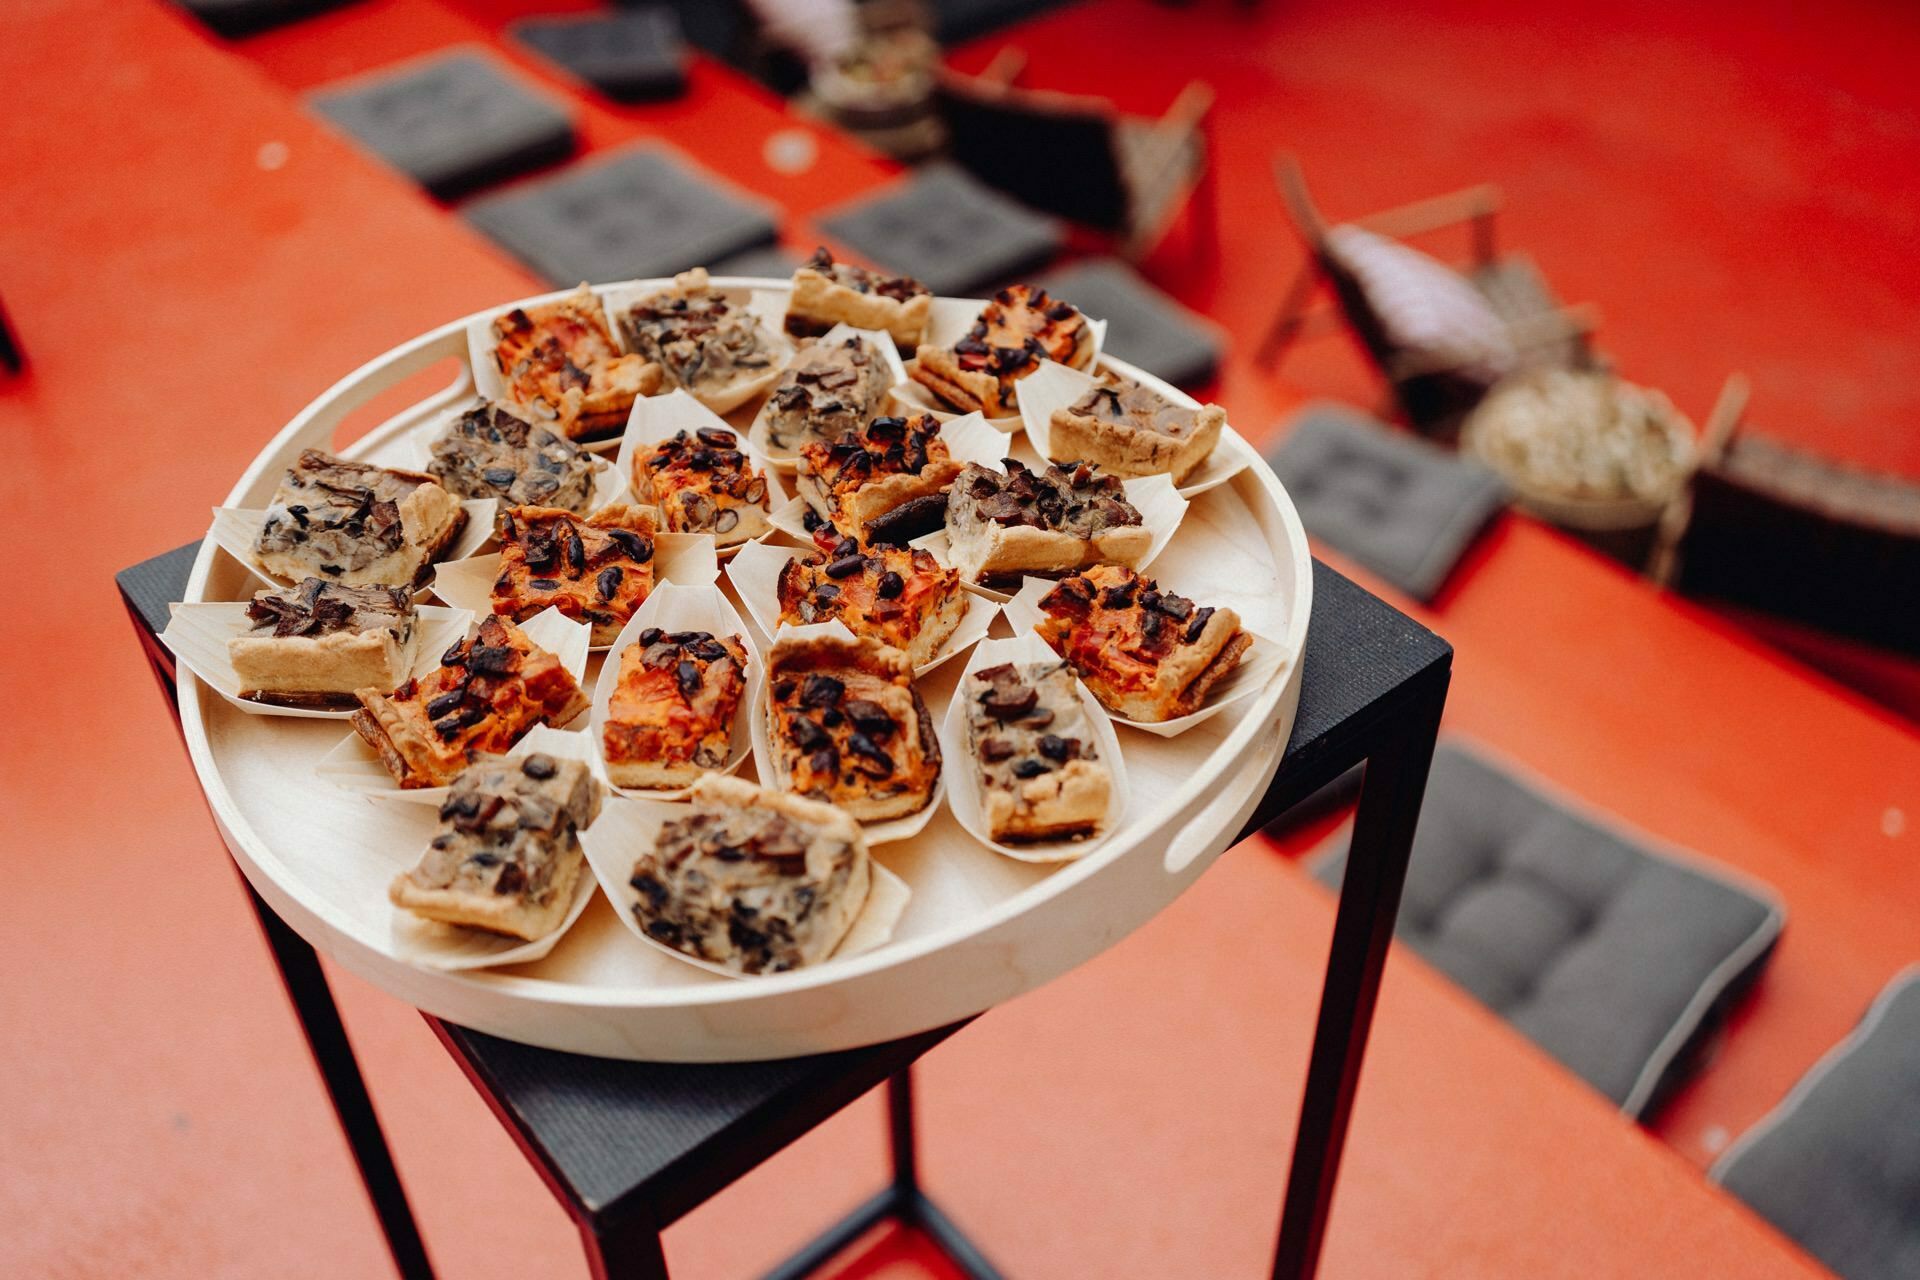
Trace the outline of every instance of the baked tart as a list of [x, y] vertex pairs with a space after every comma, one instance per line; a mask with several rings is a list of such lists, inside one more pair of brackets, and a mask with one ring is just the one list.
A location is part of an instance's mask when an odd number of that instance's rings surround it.
[[1017, 284], [998, 291], [965, 336], [948, 349], [921, 344], [910, 374], [943, 402], [963, 412], [979, 411], [991, 419], [1019, 413], [1014, 385], [1046, 359], [1077, 369], [1085, 369], [1094, 359], [1094, 333], [1088, 321], [1072, 304], [1051, 298], [1045, 290]]
[[922, 341], [931, 311], [932, 291], [916, 280], [835, 261], [827, 249], [821, 247], [794, 273], [784, 325], [788, 333], [797, 337], [817, 337], [841, 322], [858, 329], [887, 332], [903, 348], [912, 348]]
[[490, 592], [493, 612], [524, 622], [550, 607], [592, 628], [590, 645], [609, 646], [652, 590], [655, 518], [651, 508], [616, 503], [584, 519], [567, 510], [538, 506], [514, 507], [500, 519], [502, 545], [499, 572]]
[[576, 443], [547, 426], [534, 424], [521, 409], [502, 402], [483, 402], [461, 414], [432, 445], [428, 471], [451, 493], [466, 499], [496, 499], [502, 508], [525, 505], [558, 508], [582, 514], [591, 510], [597, 465]]
[[832, 806], [763, 788], [733, 777], [710, 775], [696, 783], [689, 811], [659, 827], [652, 846], [635, 861], [630, 882], [636, 893], [631, 908], [643, 933], [667, 947], [745, 975], [788, 971], [828, 959], [845, 938], [868, 901], [872, 888], [873, 868], [859, 823]]
[[981, 808], [990, 839], [1005, 843], [1050, 842], [1083, 839], [1097, 834], [1107, 819], [1113, 780], [1101, 753], [1072, 673], [1063, 662], [1001, 664], [968, 674], [955, 695], [963, 700], [968, 744], [982, 798]]
[[413, 666], [416, 647], [416, 614], [411, 591], [393, 586], [350, 587], [311, 577], [294, 588], [256, 591], [245, 612], [252, 629], [228, 641], [229, 658], [241, 685], [241, 697], [273, 705], [319, 709], [355, 707], [354, 690], [367, 686], [390, 688], [404, 680]]
[[1139, 382], [1108, 373], [1070, 405], [1054, 410], [1049, 420], [1049, 451], [1056, 458], [1086, 460], [1117, 476], [1169, 475], [1176, 485], [1184, 482], [1210, 455], [1217, 444], [1227, 416], [1221, 407], [1210, 404], [1196, 409], [1180, 405]]
[[908, 418], [879, 416], [845, 438], [832, 443], [811, 443], [801, 446], [796, 488], [811, 510], [843, 535], [869, 541], [902, 544], [941, 527], [946, 518], [946, 491], [962, 470], [940, 434], [940, 423], [928, 413]]
[[457, 538], [467, 518], [457, 499], [428, 474], [350, 462], [316, 449], [305, 449], [285, 473], [267, 510], [252, 551], [257, 562], [268, 573], [296, 582], [312, 576], [349, 586], [384, 585], [419, 587], [430, 577], [431, 564]]
[[449, 785], [467, 765], [484, 755], [503, 755], [536, 723], [563, 727], [589, 705], [587, 697], [558, 657], [534, 644], [512, 621], [497, 615], [486, 617], [442, 655], [439, 666], [425, 676], [406, 680], [389, 693], [372, 686], [355, 692], [360, 706], [350, 721], [403, 790]]
[[1198, 711], [1211, 688], [1236, 667], [1252, 641], [1230, 608], [1199, 607], [1186, 598], [1159, 589], [1157, 583], [1121, 565], [1099, 565], [1062, 580], [1038, 602], [1042, 618], [1035, 632], [1070, 665], [1105, 708], [1124, 718], [1146, 722], [1166, 721]]
[[811, 636], [776, 640], [768, 666], [767, 723], [773, 778], [781, 790], [830, 803], [863, 822], [882, 821], [917, 813], [931, 801], [940, 772], [940, 749], [925, 705], [912, 684], [913, 665], [905, 653], [869, 637]]
[[633, 488], [642, 501], [658, 506], [668, 532], [710, 534], [721, 548], [761, 537], [770, 527], [767, 479], [743, 451], [738, 434], [727, 428], [703, 427], [691, 432], [685, 430], [637, 452], [633, 460]]
[[817, 553], [788, 560], [778, 579], [779, 623], [802, 625], [838, 620], [857, 636], [868, 636], [905, 653], [913, 669], [928, 664], [964, 620], [969, 604], [956, 571], [941, 566], [927, 551], [892, 545], [859, 546], [852, 538], [838, 538], [824, 532], [816, 538], [822, 549]]
[[1101, 561], [1136, 561], [1145, 555], [1153, 540], [1140, 512], [1128, 501], [1121, 480], [1084, 463], [1050, 464], [1037, 472], [1008, 457], [1004, 472], [969, 463], [949, 489], [945, 523], [949, 542], [949, 561], [967, 581], [989, 586], [1016, 586], [1022, 576], [1055, 576]]
[[797, 353], [779, 376], [764, 411], [768, 439], [773, 446], [791, 452], [811, 442], [834, 442], [858, 431], [859, 427], [887, 408], [894, 376], [889, 359], [865, 338], [855, 334], [840, 341], [815, 343]]
[[477, 762], [460, 773], [439, 810], [439, 827], [420, 863], [391, 882], [389, 897], [394, 905], [426, 919], [533, 941], [551, 934], [566, 919], [586, 864], [577, 831], [591, 824], [601, 808], [601, 787], [583, 763], [535, 752], [518, 758]]
[[660, 367], [645, 356], [621, 352], [608, 328], [601, 303], [586, 284], [557, 302], [510, 310], [492, 322], [493, 360], [505, 386], [505, 398], [526, 410], [533, 419], [574, 440], [602, 438], [624, 429], [635, 399], [658, 391], [662, 376]]
[[770, 387], [778, 377], [788, 351], [785, 342], [771, 333], [751, 310], [730, 301], [710, 284], [708, 273], [701, 267], [675, 276], [672, 285], [633, 304], [619, 320], [630, 348], [659, 364], [669, 385], [683, 389], [714, 412], [724, 414]]
[[731, 754], [736, 715], [744, 691], [748, 657], [742, 640], [736, 636], [718, 637], [706, 631], [665, 632], [650, 626], [620, 653], [618, 673], [602, 727], [602, 752], [610, 781], [621, 787], [669, 789], [687, 786], [709, 771], [723, 768]]

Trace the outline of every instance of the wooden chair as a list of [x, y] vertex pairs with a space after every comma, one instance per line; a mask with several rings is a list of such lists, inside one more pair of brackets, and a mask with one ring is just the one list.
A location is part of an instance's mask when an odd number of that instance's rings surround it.
[[1702, 436], [1698, 465], [1688, 487], [1664, 515], [1651, 573], [1656, 581], [1688, 595], [1708, 598], [1907, 657], [1920, 657], [1920, 482], [1830, 461], [1744, 430], [1748, 381], [1738, 373], [1727, 380]]
[[948, 133], [951, 159], [984, 182], [1029, 206], [1116, 236], [1119, 255], [1137, 263], [1159, 245], [1184, 209], [1193, 206], [1204, 245], [1213, 246], [1215, 213], [1209, 160], [1212, 89], [1198, 80], [1187, 85], [1158, 119], [1123, 116], [1104, 100], [1014, 87], [1027, 59], [1018, 50], [1004, 50], [979, 77], [942, 70], [935, 91]]
[[[1486, 391], [1485, 382], [1430, 363], [1394, 346], [1357, 280], [1330, 253], [1326, 236], [1332, 228], [1314, 204], [1296, 159], [1283, 155], [1275, 161], [1276, 181], [1293, 224], [1309, 253], [1256, 352], [1257, 363], [1273, 371], [1294, 340], [1328, 329], [1341, 318], [1351, 328], [1391, 386], [1399, 408], [1422, 433], [1446, 436], [1456, 433], [1460, 421]], [[1502, 321], [1523, 366], [1591, 367], [1595, 358], [1588, 337], [1598, 324], [1598, 312], [1590, 306], [1565, 307], [1557, 301], [1531, 259], [1519, 253], [1500, 254], [1496, 245], [1496, 219], [1502, 198], [1497, 187], [1482, 185], [1356, 219], [1354, 225], [1397, 240], [1465, 223], [1469, 230], [1472, 257], [1461, 272]], [[1333, 293], [1334, 306], [1316, 305], [1315, 294], [1324, 286]]]

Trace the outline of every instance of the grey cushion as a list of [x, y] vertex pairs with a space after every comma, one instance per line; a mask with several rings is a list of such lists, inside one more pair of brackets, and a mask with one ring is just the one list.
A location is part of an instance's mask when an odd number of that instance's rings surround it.
[[350, 0], [175, 0], [185, 9], [193, 14], [216, 33], [229, 38], [234, 38], [285, 24], [327, 9], [338, 7]]
[[[1755, 891], [1572, 812], [1456, 745], [1444, 744], [1436, 754], [1415, 841], [1396, 936], [1633, 1116], [1650, 1115], [1697, 1064], [1697, 1055], [1731, 1003], [1762, 970], [1784, 922], [1782, 909]], [[1345, 862], [1344, 833], [1314, 874], [1337, 885]]]
[[509, 28], [516, 39], [613, 99], [631, 102], [667, 99], [681, 95], [686, 89], [686, 47], [675, 11], [657, 5], [598, 15], [574, 15], [527, 19]]
[[412, 177], [443, 200], [564, 157], [573, 149], [574, 135], [567, 113], [511, 78], [491, 57], [477, 50], [459, 50], [313, 94], [310, 101], [317, 111], [389, 163]]
[[558, 177], [473, 204], [464, 212], [474, 225], [556, 285], [665, 276], [773, 241], [778, 230], [772, 205], [735, 193], [664, 144], [637, 144], [599, 160], [578, 165]]
[[1267, 458], [1293, 500], [1307, 530], [1420, 601], [1431, 601], [1485, 524], [1507, 501], [1498, 475], [1478, 461], [1445, 451], [1336, 404], [1315, 404], [1306, 408]]
[[790, 280], [795, 270], [807, 260], [807, 256], [780, 245], [776, 244], [752, 249], [709, 264], [709, 272], [715, 276], [748, 276]]
[[1052, 294], [1074, 304], [1090, 316], [1107, 319], [1109, 327], [1103, 351], [1180, 386], [1191, 387], [1208, 381], [1214, 374], [1224, 346], [1224, 336], [1218, 328], [1151, 285], [1121, 261], [1094, 257], [1044, 275], [1037, 282]]
[[1780, 1106], [1739, 1140], [1714, 1167], [1711, 1175], [1846, 1280], [1909, 1280], [1920, 1275], [1920, 965], [1897, 977], [1882, 993], [1854, 1033], [1821, 1060]]
[[975, 294], [1044, 264], [1060, 249], [1062, 238], [1058, 223], [991, 190], [951, 164], [926, 165], [909, 179], [835, 208], [816, 221], [834, 239], [882, 267], [920, 280], [939, 295]]

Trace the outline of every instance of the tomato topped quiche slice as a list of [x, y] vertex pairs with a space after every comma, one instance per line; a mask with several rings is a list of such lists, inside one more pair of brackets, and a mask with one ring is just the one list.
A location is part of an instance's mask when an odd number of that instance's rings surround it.
[[822, 532], [820, 553], [790, 559], [778, 577], [779, 622], [800, 625], [839, 619], [857, 636], [868, 636], [905, 653], [914, 669], [929, 663], [963, 620], [969, 606], [956, 571], [941, 566], [927, 551], [896, 546], [861, 547], [851, 538], [833, 538]]
[[776, 640], [768, 665], [767, 725], [774, 782], [783, 791], [831, 803], [860, 821], [882, 821], [919, 812], [931, 801], [941, 766], [940, 750], [926, 706], [912, 684], [912, 664], [904, 652], [866, 636], [851, 640], [828, 636], [792, 637]]
[[404, 790], [448, 785], [478, 756], [504, 754], [536, 723], [564, 726], [588, 706], [588, 699], [557, 656], [537, 646], [508, 618], [489, 616], [443, 654], [438, 667], [425, 676], [409, 679], [389, 693], [371, 687], [355, 691], [360, 707], [350, 722]]
[[812, 511], [843, 535], [869, 541], [902, 544], [941, 527], [945, 519], [946, 491], [962, 470], [939, 433], [941, 424], [928, 413], [909, 418], [878, 416], [857, 432], [833, 443], [809, 443], [802, 446], [796, 486]]
[[920, 344], [910, 375], [946, 403], [964, 412], [980, 411], [989, 417], [1004, 417], [1019, 413], [1014, 384], [1047, 359], [1082, 370], [1094, 360], [1094, 335], [1086, 318], [1071, 304], [1051, 298], [1045, 290], [1017, 284], [998, 291], [966, 335], [949, 349]]
[[651, 508], [616, 503], [585, 519], [565, 510], [537, 505], [511, 508], [501, 520], [502, 550], [499, 573], [491, 592], [493, 611], [523, 622], [549, 607], [592, 627], [591, 645], [609, 645], [652, 590], [655, 520]]
[[1198, 711], [1209, 690], [1236, 666], [1252, 642], [1232, 609], [1197, 606], [1123, 566], [1101, 564], [1063, 580], [1039, 601], [1043, 616], [1036, 633], [1071, 666], [1105, 707], [1124, 718], [1154, 723]]
[[708, 771], [722, 768], [730, 755], [736, 714], [744, 689], [748, 658], [742, 641], [738, 636], [717, 637], [705, 631], [666, 632], [650, 626], [620, 653], [618, 674], [602, 729], [602, 750], [610, 781], [622, 787], [671, 788], [690, 785]]
[[770, 530], [767, 480], [742, 451], [740, 439], [731, 429], [705, 426], [692, 433], [683, 430], [634, 456], [634, 489], [641, 499], [660, 507], [668, 532], [712, 534], [718, 546], [726, 547], [755, 539]]
[[510, 310], [492, 323], [493, 359], [505, 385], [507, 400], [525, 408], [535, 420], [553, 424], [560, 434], [575, 440], [607, 436], [624, 428], [635, 399], [657, 392], [662, 378], [660, 367], [643, 356], [620, 351], [608, 329], [600, 301], [584, 283], [573, 294], [553, 303]]

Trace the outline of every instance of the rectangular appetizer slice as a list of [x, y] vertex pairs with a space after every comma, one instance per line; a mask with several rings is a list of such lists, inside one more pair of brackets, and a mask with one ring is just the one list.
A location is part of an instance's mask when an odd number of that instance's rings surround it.
[[269, 573], [295, 582], [313, 576], [350, 586], [383, 585], [418, 587], [427, 580], [432, 562], [452, 543], [467, 520], [458, 500], [429, 475], [347, 461], [315, 449], [306, 449], [285, 473], [268, 508], [254, 547], [255, 560]]
[[677, 275], [670, 287], [639, 300], [620, 319], [630, 347], [659, 364], [669, 385], [683, 389], [716, 413], [725, 414], [765, 390], [778, 378], [788, 348], [749, 309], [735, 304], [711, 286], [706, 270], [699, 268]]
[[773, 775], [781, 790], [834, 804], [860, 821], [882, 821], [918, 812], [930, 802], [939, 776], [941, 752], [925, 705], [912, 684], [912, 664], [904, 652], [871, 638], [806, 637], [776, 640], [768, 665], [767, 725]]
[[533, 752], [521, 758], [478, 762], [460, 773], [439, 812], [439, 829], [417, 866], [393, 880], [388, 893], [392, 904], [426, 919], [534, 941], [551, 934], [567, 916], [586, 865], [577, 832], [592, 823], [601, 806], [601, 788], [584, 763]]
[[620, 653], [618, 673], [603, 725], [602, 748], [609, 778], [616, 786], [665, 789], [690, 785], [704, 773], [724, 767], [732, 749], [735, 718], [743, 694], [748, 657], [739, 636], [717, 637], [705, 631], [664, 632], [650, 626]]
[[901, 544], [940, 527], [945, 520], [946, 492], [962, 469], [939, 434], [940, 424], [931, 414], [920, 414], [910, 419], [892, 416], [875, 418], [863, 428], [834, 443], [811, 443], [801, 446], [796, 487], [813, 512], [846, 537]]
[[442, 655], [439, 666], [426, 676], [404, 681], [387, 694], [374, 687], [356, 691], [360, 707], [350, 721], [403, 790], [447, 785], [478, 756], [504, 754], [536, 723], [563, 726], [586, 708], [588, 700], [559, 658], [534, 644], [511, 620], [490, 615]]
[[524, 505], [559, 508], [583, 514], [590, 510], [595, 484], [596, 461], [572, 441], [545, 426], [534, 424], [519, 410], [507, 404], [482, 402], [459, 416], [433, 444], [429, 471], [447, 490], [464, 499], [497, 499], [502, 508]]
[[502, 517], [500, 570], [491, 590], [492, 611], [524, 622], [550, 606], [592, 628], [591, 645], [608, 646], [652, 591], [655, 519], [651, 508], [616, 503], [585, 519], [555, 507], [515, 506]]
[[1105, 824], [1111, 795], [1111, 774], [1103, 761], [1072, 673], [1063, 662], [996, 665], [970, 674], [962, 684], [968, 739], [982, 792], [982, 807], [991, 839], [1005, 843], [1066, 841], [1091, 837]]
[[661, 369], [646, 356], [621, 352], [608, 329], [601, 302], [584, 283], [574, 293], [558, 301], [529, 308], [515, 308], [492, 322], [493, 359], [505, 385], [506, 398], [525, 408], [535, 420], [552, 425], [560, 434], [575, 440], [605, 437], [624, 429], [635, 399], [652, 394], [661, 386]]
[[1167, 474], [1179, 485], [1208, 458], [1218, 442], [1227, 415], [1219, 406], [1210, 404], [1197, 409], [1177, 405], [1159, 393], [1131, 379], [1109, 374], [1072, 404], [1051, 414], [1049, 450], [1055, 458], [1086, 460], [1119, 477]]
[[797, 337], [819, 336], [841, 322], [860, 329], [888, 332], [901, 347], [910, 349], [922, 341], [931, 311], [932, 291], [915, 279], [885, 274], [848, 263], [836, 262], [826, 248], [820, 246], [809, 261], [794, 272], [785, 324], [787, 332]]
[[1199, 607], [1123, 566], [1100, 565], [1064, 579], [1039, 602], [1043, 616], [1036, 633], [1072, 667], [1103, 706], [1127, 719], [1150, 722], [1173, 719], [1198, 710], [1210, 689], [1236, 666], [1252, 641], [1230, 608]]
[[273, 705], [329, 709], [355, 706], [354, 691], [364, 687], [392, 688], [406, 678], [413, 665], [416, 648], [414, 603], [409, 589], [393, 587], [348, 587], [309, 577], [293, 589], [256, 591], [246, 610], [253, 629], [228, 641], [229, 657], [243, 689], [240, 696]]
[[857, 636], [867, 636], [905, 652], [913, 669], [928, 663], [958, 627], [969, 607], [956, 570], [942, 567], [926, 550], [876, 545], [863, 549], [851, 538], [837, 538], [817, 553], [788, 560], [778, 579], [779, 622], [801, 626], [838, 619]]
[[1041, 360], [1051, 360], [1082, 370], [1093, 360], [1094, 335], [1085, 317], [1071, 304], [1050, 298], [1045, 290], [1019, 284], [998, 291], [966, 335], [949, 349], [920, 344], [910, 375], [945, 403], [963, 412], [978, 411], [993, 419], [1019, 413], [1014, 384], [1033, 370]]
[[668, 532], [710, 534], [721, 547], [747, 542], [764, 534], [770, 529], [767, 479], [746, 457], [737, 434], [725, 428], [703, 427], [692, 433], [682, 431], [650, 448], [638, 451], [633, 460], [633, 488], [641, 500], [658, 506]]
[[1065, 467], [1051, 463], [1038, 473], [1008, 457], [1004, 473], [972, 463], [963, 470], [949, 491], [946, 519], [951, 562], [967, 581], [993, 586], [1017, 586], [1021, 576], [1054, 576], [1100, 561], [1132, 561], [1144, 556], [1153, 539], [1139, 511], [1126, 499], [1122, 481], [1083, 463]]
[[887, 358], [864, 338], [857, 335], [833, 343], [819, 342], [800, 350], [781, 373], [764, 410], [768, 438], [772, 445], [787, 451], [797, 450], [809, 442], [834, 442], [853, 433], [887, 407], [892, 383], [892, 367]]
[[872, 888], [872, 865], [859, 824], [831, 806], [762, 788], [736, 778], [709, 774], [696, 784], [688, 813], [659, 827], [652, 848], [642, 851], [631, 872], [635, 918], [646, 935], [675, 950], [744, 974], [784, 972], [827, 960], [844, 939], [866, 904]]

